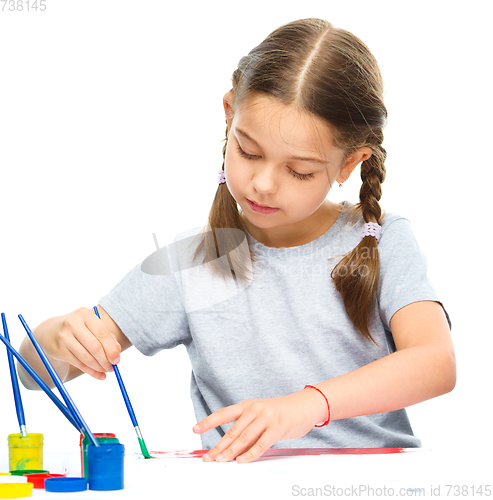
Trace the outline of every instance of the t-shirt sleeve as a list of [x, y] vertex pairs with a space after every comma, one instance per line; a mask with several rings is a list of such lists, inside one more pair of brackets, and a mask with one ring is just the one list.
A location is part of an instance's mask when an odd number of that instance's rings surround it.
[[451, 325], [450, 319], [433, 286], [427, 275], [427, 264], [426, 259], [419, 246], [414, 235], [410, 222], [404, 218], [399, 218], [390, 222], [387, 227], [383, 227], [382, 234], [379, 244], [379, 250], [381, 266], [380, 276], [379, 303], [380, 315], [386, 329], [390, 332], [390, 320], [397, 311], [408, 304], [421, 301], [435, 301], [440, 303], [444, 309], [450, 327]]
[[[99, 303], [116, 323], [134, 346], [145, 355], [152, 355], [163, 349], [171, 348], [183, 343], [187, 343], [190, 338], [187, 316], [183, 306], [180, 292], [173, 272], [166, 272], [170, 265], [162, 260], [164, 271], [153, 274], [144, 272], [142, 264], [136, 266], [106, 295], [100, 299]], [[158, 257], [162, 258], [167, 256], [161, 252]]]

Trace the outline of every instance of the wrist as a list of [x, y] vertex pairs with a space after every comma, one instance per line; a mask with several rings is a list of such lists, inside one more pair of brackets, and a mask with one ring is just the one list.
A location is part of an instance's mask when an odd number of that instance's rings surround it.
[[329, 424], [330, 419], [330, 405], [328, 399], [324, 393], [318, 388], [312, 385], [305, 385], [303, 391], [310, 399], [312, 407], [313, 423], [313, 427], [322, 427]]

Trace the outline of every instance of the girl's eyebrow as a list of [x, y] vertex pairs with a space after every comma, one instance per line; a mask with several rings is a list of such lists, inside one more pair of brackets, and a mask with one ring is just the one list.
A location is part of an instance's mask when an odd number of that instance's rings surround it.
[[[323, 160], [322, 160], [318, 158], [308, 157], [293, 156], [289, 159], [301, 161], [312, 162], [322, 164], [327, 164], [331, 162]], [[237, 127], [235, 129], [237, 133], [238, 133], [246, 139], [251, 142], [255, 145], [260, 149], [262, 149], [258, 143], [245, 132]]]

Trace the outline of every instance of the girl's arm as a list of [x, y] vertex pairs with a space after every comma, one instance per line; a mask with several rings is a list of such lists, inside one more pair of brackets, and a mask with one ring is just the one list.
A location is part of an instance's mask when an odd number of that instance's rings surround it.
[[[99, 320], [92, 309], [81, 308], [66, 315], [48, 319], [35, 328], [33, 332], [53, 364], [57, 372], [63, 381], [68, 381], [80, 375], [84, 372], [101, 381], [106, 377], [105, 372], [112, 371], [112, 364], [118, 364], [120, 357], [120, 352], [131, 346], [130, 342], [125, 336], [117, 325], [101, 306], [97, 306], [102, 320]], [[21, 344], [19, 352], [44, 381], [51, 387], [55, 386], [34, 348], [30, 339], [26, 336]], [[18, 366], [19, 376], [24, 386], [29, 389], [38, 389], [37, 385], [19, 364]]]
[[[397, 410], [446, 393], [454, 389], [456, 378], [455, 356], [449, 328], [443, 308], [437, 302], [423, 301], [407, 305], [393, 315], [390, 325], [397, 351], [369, 364], [343, 375], [315, 385], [326, 395], [330, 405], [331, 420], [335, 420]], [[323, 422], [327, 419], [327, 405], [325, 399], [315, 389], [305, 389], [293, 394], [277, 398], [250, 400], [218, 410], [194, 426], [194, 432], [200, 434], [210, 429], [236, 420], [236, 422], [214, 448], [204, 456], [204, 460], [228, 461], [234, 459], [243, 462], [253, 461], [260, 456], [278, 440], [292, 438], [299, 438], [311, 430], [315, 424]]]

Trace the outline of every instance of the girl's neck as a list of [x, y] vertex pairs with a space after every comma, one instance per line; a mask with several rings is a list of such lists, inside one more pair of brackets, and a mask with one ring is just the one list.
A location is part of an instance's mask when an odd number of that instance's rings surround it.
[[250, 235], [265, 246], [277, 248], [281, 248], [299, 246], [309, 243], [323, 235], [336, 221], [343, 208], [343, 204], [335, 204], [326, 199], [318, 210], [295, 226], [284, 227], [282, 226], [274, 228], [264, 229], [253, 225], [242, 215], [242, 221]]

